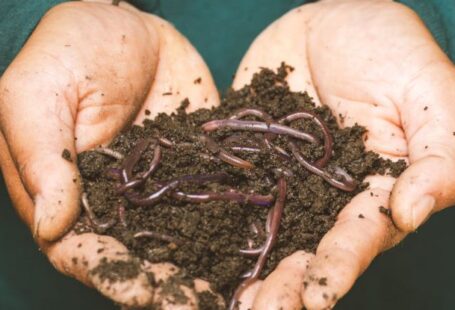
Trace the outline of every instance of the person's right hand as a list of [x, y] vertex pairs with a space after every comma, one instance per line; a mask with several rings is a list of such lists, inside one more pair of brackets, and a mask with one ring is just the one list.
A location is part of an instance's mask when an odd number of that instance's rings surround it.
[[[32, 230], [35, 238], [56, 268], [99, 290], [114, 301], [129, 306], [144, 306], [154, 303], [171, 309], [159, 288], [153, 288], [147, 277], [147, 272], [154, 272], [156, 280], [164, 279], [177, 270], [169, 264], [142, 264], [138, 277], [112, 285], [90, 272], [103, 259], [110, 261], [131, 259], [127, 249], [114, 238], [92, 234], [75, 235], [70, 230], [80, 213], [80, 178], [76, 163], [76, 154], [99, 145], [106, 145], [124, 128], [132, 123], [141, 124], [147, 110], [151, 111], [150, 118], [161, 112], [172, 112], [186, 96], [191, 102], [190, 109], [218, 104], [219, 98], [209, 71], [198, 54], [188, 41], [168, 23], [154, 16], [143, 13], [128, 5], [113, 6], [106, 2], [102, 3], [71, 2], [56, 6], [45, 15], [23, 48], [0, 79], [0, 164], [11, 198], [20, 216]], [[190, 309], [196, 307], [197, 301], [193, 291], [187, 287], [183, 289], [190, 298], [186, 305], [173, 305], [179, 309]], [[70, 150], [72, 163], [62, 158], [63, 150]], [[207, 288], [205, 283], [196, 280], [196, 290]], [[201, 77], [201, 84], [193, 82]], [[162, 93], [173, 93], [164, 97]]]

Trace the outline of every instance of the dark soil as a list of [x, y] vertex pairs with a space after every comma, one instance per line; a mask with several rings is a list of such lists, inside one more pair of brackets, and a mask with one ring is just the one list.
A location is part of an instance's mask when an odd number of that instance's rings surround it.
[[[287, 178], [288, 187], [285, 206], [277, 241], [262, 274], [262, 278], [270, 273], [280, 260], [298, 250], [314, 251], [322, 237], [333, 225], [337, 215], [352, 197], [367, 187], [362, 181], [367, 175], [377, 173], [398, 176], [406, 166], [404, 162], [393, 163], [379, 158], [377, 154], [365, 151], [363, 141], [365, 129], [358, 126], [340, 129], [329, 109], [325, 107], [315, 107], [307, 93], [291, 93], [284, 79], [289, 69], [283, 65], [276, 73], [265, 68], [255, 76], [251, 84], [238, 91], [228, 92], [220, 107], [212, 109], [202, 109], [190, 114], [185, 114], [186, 101], [174, 115], [161, 114], [153, 120], [146, 120], [143, 127], [134, 126], [117, 137], [109, 147], [125, 155], [129, 154], [140, 138], [149, 137], [164, 137], [175, 143], [173, 148], [164, 148], [160, 167], [141, 189], [144, 194], [155, 191], [154, 180], [166, 181], [184, 175], [226, 172], [231, 178], [228, 184], [186, 185], [178, 188], [192, 194], [203, 191], [224, 191], [231, 187], [244, 193], [275, 194], [276, 179], [286, 170], [293, 175]], [[133, 206], [114, 190], [118, 184], [105, 173], [108, 168], [121, 166], [122, 161], [93, 151], [88, 151], [78, 155], [78, 163], [83, 179], [83, 188], [99, 221], [104, 222], [118, 217], [118, 205], [125, 204], [126, 227], [119, 221], [112, 227], [104, 231], [91, 228], [86, 214], [82, 214], [76, 230], [80, 233], [92, 231], [113, 236], [126, 245], [136, 257], [155, 262], [169, 261], [179, 266], [191, 276], [206, 279], [228, 300], [241, 280], [239, 276], [254, 267], [256, 259], [240, 255], [238, 250], [248, 248], [247, 239], [254, 239], [254, 247], [261, 246], [265, 238], [263, 234], [253, 234], [251, 227], [253, 223], [264, 230], [269, 207], [257, 206], [233, 202], [215, 201], [204, 203], [189, 203], [175, 200], [166, 195], [158, 204], [148, 207]], [[258, 134], [220, 130], [209, 134], [219, 144], [226, 137], [238, 135], [244, 144], [263, 148], [260, 153], [234, 152], [240, 157], [253, 163], [255, 168], [247, 170], [234, 167], [221, 161], [195, 137], [202, 133], [200, 125], [210, 120], [227, 118], [235, 111], [246, 107], [259, 109], [269, 114], [275, 119], [291, 113], [303, 110], [316, 112], [327, 124], [334, 139], [334, 153], [326, 169], [338, 166], [344, 169], [360, 183], [353, 192], [346, 192], [335, 188], [319, 177], [307, 171], [294, 160], [285, 160], [277, 154], [258, 144]], [[324, 154], [323, 146], [309, 143], [298, 142], [302, 153], [308, 159], [314, 161]], [[322, 140], [322, 133], [312, 120], [300, 120], [292, 123], [291, 127], [313, 134]], [[147, 229], [174, 237], [175, 243], [146, 238], [134, 239], [133, 234]], [[136, 173], [146, 170], [153, 156], [153, 149], [147, 149], [136, 168]], [[209, 309], [214, 297], [209, 294], [199, 296], [204, 309]], [[287, 137], [278, 136], [273, 143], [287, 150]], [[103, 275], [112, 280], [115, 276]], [[130, 275], [118, 274], [119, 278]]]

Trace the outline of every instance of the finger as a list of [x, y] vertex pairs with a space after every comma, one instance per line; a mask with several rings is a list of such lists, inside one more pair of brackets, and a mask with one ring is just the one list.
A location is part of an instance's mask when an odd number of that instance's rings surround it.
[[32, 200], [26, 191], [22, 182], [18, 171], [12, 158], [5, 140], [0, 131], [0, 166], [10, 199], [14, 204], [20, 218], [26, 223], [28, 227], [33, 227], [33, 219], [34, 215], [33, 213], [34, 209]]
[[[151, 83], [157, 58], [154, 54], [157, 44], [153, 44], [152, 33], [143, 24], [142, 20], [128, 11], [100, 4], [72, 3], [58, 6], [48, 12], [36, 29], [21, 52], [0, 79], [0, 127], [25, 188], [34, 203], [34, 209], [26, 212], [35, 214], [33, 228], [36, 237], [53, 240], [62, 236], [75, 220], [79, 212], [79, 178], [76, 165], [76, 152], [110, 140], [129, 122], [142, 101]], [[113, 39], [109, 41], [99, 41], [100, 37]], [[123, 46], [123, 49], [112, 49], [113, 45]], [[126, 63], [124, 57], [137, 60]], [[104, 27], [91, 27], [102, 23]], [[128, 38], [129, 45], [122, 42]]]
[[307, 55], [307, 28], [305, 25], [312, 13], [308, 10], [296, 9], [292, 11], [273, 23], [258, 36], [248, 50], [241, 62], [237, 70], [233, 84], [233, 89], [238, 89], [250, 83], [254, 73], [258, 72], [262, 68], [276, 69], [280, 66], [282, 62], [294, 68], [288, 75], [286, 79], [292, 91], [307, 91], [317, 105], [321, 105], [312, 79], [311, 70]]
[[455, 203], [455, 155], [455, 107], [452, 102], [455, 95], [455, 67], [446, 59], [433, 59], [427, 67], [420, 72], [409, 84], [405, 96], [405, 101], [400, 109], [404, 130], [408, 139], [410, 165], [399, 178], [392, 193], [391, 202], [394, 221], [400, 229], [409, 232], [418, 228], [431, 214]]
[[238, 306], [239, 304], [239, 310], [249, 310], [253, 309], [253, 304], [256, 297], [262, 285], [263, 281], [259, 280], [257, 280], [247, 287], [243, 291], [240, 296]]
[[200, 295], [203, 294], [208, 294], [212, 297], [215, 297], [216, 303], [221, 309], [223, 309], [227, 306], [222, 296], [213, 291], [211, 287], [209, 282], [199, 279], [195, 279], [194, 281], [195, 291], [198, 293], [199, 297], [199, 302], [201, 301], [200, 299]]
[[[104, 295], [116, 302], [131, 307], [142, 307], [152, 303], [154, 295], [154, 291], [152, 286], [146, 273], [142, 271], [139, 262], [130, 256], [127, 249], [120, 243], [112, 237], [105, 236], [101, 236], [91, 233], [77, 235], [72, 233], [60, 241], [44, 249], [53, 265], [60, 271], [65, 274], [71, 276], [88, 285], [94, 287]], [[114, 270], [112, 266], [117, 266]]]
[[310, 310], [329, 309], [334, 306], [338, 299], [346, 294], [360, 275], [380, 252], [396, 244], [404, 237], [404, 233], [398, 231], [393, 224], [390, 217], [387, 213], [390, 193], [394, 180], [390, 177], [376, 176], [367, 178], [371, 188], [359, 194], [340, 212], [336, 224], [323, 238], [318, 247], [315, 258], [311, 261], [308, 269], [304, 276], [304, 284], [302, 296], [305, 307]]
[[182, 310], [193, 310], [198, 309], [198, 304], [195, 290], [188, 285], [193, 282], [193, 281], [187, 277], [185, 273], [181, 273], [180, 269], [169, 263], [162, 263], [152, 264], [148, 262], [145, 262], [142, 267], [145, 272], [153, 275], [154, 282], [156, 283], [156, 289], [154, 294], [152, 306], [157, 309]]
[[189, 100], [188, 112], [201, 108], [209, 108], [219, 104], [219, 95], [209, 69], [200, 55], [187, 39], [181, 34], [168, 22], [158, 17], [147, 14], [143, 14], [146, 23], [148, 27], [157, 30], [160, 43], [159, 58], [159, 62], [153, 84], [151, 89], [140, 112], [135, 120], [135, 124], [141, 125], [145, 117], [150, 118], [154, 117], [159, 113], [165, 113], [169, 114], [175, 111], [185, 99]]
[[[61, 80], [57, 81], [52, 77], [41, 78], [38, 83], [34, 71], [17, 71], [13, 68], [5, 73], [0, 82], [0, 127], [25, 187], [34, 202], [34, 235], [48, 240], [53, 240], [61, 236], [75, 220], [79, 212], [78, 198], [79, 184], [79, 177], [76, 165], [76, 154], [74, 144], [74, 128], [72, 120], [73, 115], [67, 98], [72, 98], [72, 93], [61, 93], [57, 97], [55, 91], [63, 89], [66, 73], [54, 68], [56, 76], [62, 76]], [[37, 98], [41, 98], [39, 103], [35, 103]]]
[[282, 260], [273, 272], [265, 279], [254, 300], [253, 309], [264, 310], [271, 309], [278, 309], [297, 310], [302, 309], [303, 303], [301, 297], [301, 288], [303, 281], [304, 275], [310, 261], [314, 255], [303, 251], [299, 251]]

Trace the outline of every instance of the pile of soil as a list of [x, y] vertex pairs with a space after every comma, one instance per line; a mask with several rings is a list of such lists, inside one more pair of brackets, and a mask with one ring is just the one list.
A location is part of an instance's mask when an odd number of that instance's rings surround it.
[[[209, 191], [219, 192], [233, 189], [245, 193], [271, 194], [275, 196], [277, 179], [285, 172], [287, 183], [286, 201], [277, 240], [262, 273], [262, 277], [267, 276], [276, 266], [280, 260], [298, 250], [314, 252], [322, 237], [334, 224], [337, 215], [350, 199], [369, 185], [361, 182], [369, 174], [390, 174], [397, 177], [406, 167], [403, 161], [394, 163], [380, 158], [377, 154], [365, 151], [364, 143], [365, 129], [359, 126], [340, 129], [328, 107], [316, 107], [308, 93], [291, 92], [285, 80], [286, 75], [291, 68], [283, 65], [275, 72], [266, 68], [255, 75], [251, 83], [238, 91], [229, 91], [219, 107], [199, 110], [190, 114], [185, 113], [186, 100], [174, 115], [159, 114], [155, 119], [144, 121], [143, 127], [135, 126], [120, 134], [108, 147], [127, 156], [141, 138], [163, 137], [175, 144], [169, 148], [162, 147], [163, 154], [159, 168], [138, 191], [145, 194], [156, 191], [155, 181], [167, 181], [184, 175], [226, 173], [231, 177], [227, 183], [199, 185], [185, 183], [178, 189], [190, 193]], [[119, 184], [106, 173], [111, 168], [120, 168], [123, 161], [94, 151], [89, 151], [78, 155], [78, 164], [83, 180], [83, 189], [93, 210], [100, 222], [118, 219], [118, 206], [124, 204], [126, 227], [119, 221], [108, 229], [94, 229], [87, 220], [87, 214], [82, 214], [76, 228], [79, 233], [91, 231], [112, 236], [122, 242], [137, 257], [154, 262], [171, 262], [182, 268], [188, 275], [208, 280], [228, 301], [233, 291], [241, 281], [240, 276], [254, 267], [257, 258], [240, 255], [238, 250], [248, 248], [248, 239], [255, 241], [253, 247], [260, 247], [265, 239], [265, 234], [252, 232], [251, 225], [255, 224], [260, 230], [264, 230], [269, 207], [222, 201], [190, 203], [166, 196], [155, 205], [146, 207], [134, 206], [115, 190]], [[225, 129], [211, 132], [210, 136], [221, 145], [225, 138], [235, 135], [246, 145], [261, 148], [261, 152], [231, 151], [236, 155], [255, 164], [253, 169], [243, 169], [232, 166], [220, 160], [197, 137], [202, 133], [201, 124], [214, 119], [226, 119], [241, 108], [253, 108], [262, 110], [276, 119], [298, 111], [312, 111], [326, 122], [334, 141], [333, 155], [326, 168], [341, 167], [360, 183], [352, 193], [340, 190], [300, 166], [296, 160], [284, 160], [282, 156], [258, 143], [258, 133], [233, 131]], [[324, 155], [324, 148], [322, 144], [300, 142], [298, 144], [305, 158], [313, 162]], [[323, 141], [323, 133], [312, 119], [292, 122], [289, 126], [314, 135]], [[148, 168], [154, 153], [150, 147], [143, 154], [134, 171], [139, 174]], [[172, 240], [166, 241], [150, 238], [133, 238], [134, 234], [146, 230], [171, 236]], [[288, 137], [277, 136], [273, 143], [290, 152], [287, 145]], [[200, 296], [205, 300], [214, 300], [207, 296]]]

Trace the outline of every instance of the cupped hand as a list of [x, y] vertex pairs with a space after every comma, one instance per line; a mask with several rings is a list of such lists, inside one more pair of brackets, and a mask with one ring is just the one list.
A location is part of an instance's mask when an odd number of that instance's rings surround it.
[[[282, 61], [296, 69], [287, 76], [292, 91], [307, 91], [317, 103], [329, 106], [342, 126], [363, 125], [368, 129], [365, 139], [366, 148], [392, 160], [405, 159], [410, 165], [398, 179], [387, 176], [368, 176], [369, 188], [355, 197], [339, 214], [336, 224], [324, 237], [319, 245], [315, 255], [302, 252], [295, 253], [281, 262], [275, 271], [261, 283], [257, 283], [245, 292], [241, 309], [299, 309], [303, 306], [309, 310], [330, 309], [352, 286], [357, 278], [379, 253], [393, 246], [421, 225], [430, 215], [455, 203], [455, 104], [455, 67], [439, 47], [416, 14], [402, 5], [386, 0], [367, 1], [353, 0], [321, 1], [303, 6], [290, 12], [267, 28], [255, 41], [241, 63], [233, 85], [236, 89], [250, 82], [253, 73], [261, 67], [277, 68]], [[379, 207], [391, 209], [391, 218], [379, 211]]]
[[[167, 308], [192, 309], [197, 305], [193, 289], [182, 288], [189, 298], [186, 305], [166, 305], [169, 301], [161, 290], [151, 286], [146, 273], [154, 272], [156, 281], [164, 281], [178, 270], [169, 264], [141, 264], [137, 277], [112, 284], [90, 271], [102, 261], [130, 261], [132, 258], [125, 247], [113, 238], [94, 234], [77, 235], [69, 231], [79, 216], [81, 182], [76, 163], [76, 154], [94, 147], [107, 144], [123, 129], [132, 123], [141, 124], [146, 112], [152, 117], [161, 112], [171, 112], [187, 97], [191, 102], [189, 109], [219, 104], [218, 94], [206, 65], [189, 42], [168, 23], [154, 16], [143, 13], [128, 5], [113, 6], [107, 0], [96, 3], [72, 2], [56, 6], [45, 15], [25, 45], [0, 79], [0, 160], [5, 180], [12, 200], [19, 214], [32, 230], [35, 238], [54, 265], [61, 271], [95, 287], [116, 302], [130, 306], [144, 306], [153, 302]], [[207, 289], [207, 284], [196, 280], [195, 290]], [[69, 161], [61, 157], [64, 149], [71, 154]], [[193, 83], [199, 77], [201, 82]]]

